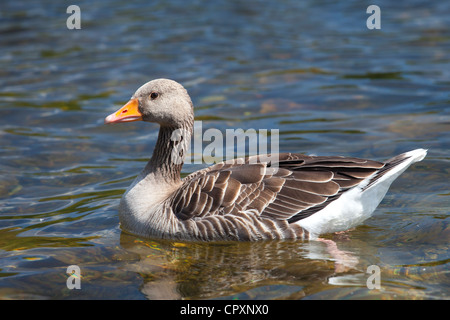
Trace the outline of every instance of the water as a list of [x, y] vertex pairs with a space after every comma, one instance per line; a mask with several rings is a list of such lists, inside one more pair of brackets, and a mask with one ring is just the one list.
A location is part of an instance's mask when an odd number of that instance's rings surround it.
[[[316, 1], [265, 2], [261, 1], [137, 1], [77, 1], [81, 9], [81, 30], [68, 30], [66, 24], [68, 3], [49, 1], [32, 2], [2, 1], [0, 10], [0, 298], [4, 299], [325, 299], [449, 299], [449, 144], [450, 4], [446, 1], [395, 3], [380, 0], [382, 30], [366, 29], [366, 7], [371, 3]], [[321, 155], [343, 155], [382, 159], [420, 147], [430, 149], [426, 159], [410, 168], [396, 181], [371, 220], [344, 235], [325, 235], [334, 243], [274, 241], [261, 243], [185, 243], [139, 238], [120, 232], [117, 209], [120, 196], [149, 158], [159, 129], [155, 124], [138, 123], [104, 126], [103, 118], [120, 107], [142, 83], [158, 77], [173, 78], [186, 86], [196, 106], [196, 120], [202, 120], [203, 129], [280, 129], [280, 150]], [[81, 270], [81, 290], [68, 290], [66, 268], [77, 264]], [[368, 289], [366, 270], [372, 264], [381, 269], [381, 289]], [[183, 176], [205, 166], [198, 163], [183, 167]]]

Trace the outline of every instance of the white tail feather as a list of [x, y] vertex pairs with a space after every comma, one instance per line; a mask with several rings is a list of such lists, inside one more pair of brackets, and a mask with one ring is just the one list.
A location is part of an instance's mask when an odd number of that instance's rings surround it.
[[394, 166], [387, 171], [369, 187], [365, 188], [377, 174], [377, 173], [361, 182], [359, 185], [345, 192], [336, 200], [332, 202], [323, 209], [315, 213], [309, 217], [298, 221], [299, 225], [309, 231], [313, 239], [321, 234], [348, 230], [360, 224], [365, 220], [370, 217], [385, 195], [393, 181], [409, 167], [413, 163], [423, 160], [427, 153], [426, 149], [417, 149], [397, 156], [391, 159], [407, 159]]

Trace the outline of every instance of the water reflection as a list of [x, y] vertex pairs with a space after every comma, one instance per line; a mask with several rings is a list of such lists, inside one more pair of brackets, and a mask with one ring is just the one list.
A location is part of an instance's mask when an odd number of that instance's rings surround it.
[[[144, 281], [139, 291], [148, 299], [300, 299], [304, 298], [321, 299], [406, 299], [443, 298], [441, 287], [450, 284], [447, 253], [449, 247], [441, 240], [448, 238], [449, 224], [446, 220], [439, 223], [432, 223], [421, 227], [428, 243], [435, 243], [434, 249], [422, 244], [424, 240], [418, 235], [415, 227], [399, 227], [399, 237], [385, 240], [395, 243], [385, 244], [382, 239], [367, 241], [368, 235], [377, 232], [377, 228], [363, 226], [347, 233], [333, 235], [319, 241], [302, 242], [296, 241], [279, 241], [227, 243], [193, 243], [142, 239], [122, 232], [120, 236], [120, 245], [127, 252], [136, 258], [123, 266], [123, 271], [137, 273]], [[381, 289], [368, 288], [367, 284], [372, 273], [367, 268], [374, 265], [380, 268]], [[411, 247], [406, 255], [404, 246]], [[426, 257], [419, 263], [418, 257]], [[422, 285], [424, 281], [428, 282], [426, 287]]]
[[329, 238], [326, 243], [317, 241], [309, 242], [279, 241], [231, 243], [188, 243], [180, 242], [143, 240], [122, 232], [119, 242], [124, 249], [139, 255], [140, 260], [126, 265], [126, 270], [139, 273], [145, 281], [140, 291], [149, 299], [197, 299], [225, 297], [243, 299], [273, 298], [292, 299], [304, 297], [331, 287], [328, 279], [344, 273], [349, 274], [362, 273], [358, 268], [358, 256], [353, 252], [340, 250]]
[[[185, 1], [96, 1], [82, 6], [82, 30], [68, 30], [65, 24], [67, 4], [46, 0], [26, 3], [5, 0], [0, 13], [0, 109], [2, 121], [0, 133], [0, 298], [117, 299], [223, 297], [242, 299], [273, 298], [448, 298], [449, 279], [448, 154], [449, 67], [448, 52], [448, 1], [422, 2], [410, 6], [380, 0], [378, 4], [384, 13], [381, 33], [365, 29], [365, 8], [357, 1], [334, 2], [292, 1], [255, 3], [238, 1], [189, 2]], [[335, 242], [284, 242], [229, 244], [190, 244], [144, 240], [121, 234], [118, 226], [117, 205], [122, 194], [151, 155], [157, 134], [157, 126], [136, 123], [112, 128], [103, 125], [104, 116], [115, 110], [141, 84], [155, 77], [174, 78], [186, 86], [196, 106], [196, 120], [204, 120], [204, 129], [280, 129], [280, 150], [313, 154], [354, 156], [381, 159], [418, 147], [429, 148], [429, 156], [399, 178], [371, 220], [345, 236], [326, 238]], [[67, 265], [79, 264], [83, 273], [82, 291], [70, 291], [65, 287]], [[374, 263], [382, 269], [382, 291], [366, 289], [366, 268]], [[183, 168], [183, 176], [201, 167], [194, 165]]]

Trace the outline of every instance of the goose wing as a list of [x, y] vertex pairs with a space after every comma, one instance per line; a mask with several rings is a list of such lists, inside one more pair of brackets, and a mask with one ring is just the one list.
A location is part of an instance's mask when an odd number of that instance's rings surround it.
[[307, 217], [322, 209], [341, 195], [345, 191], [357, 185], [383, 167], [385, 163], [357, 158], [339, 157], [308, 156], [300, 154], [284, 153], [279, 155], [278, 160], [265, 162], [258, 156], [219, 163], [208, 168], [195, 172], [183, 179], [182, 184], [172, 198], [172, 208], [177, 217], [182, 220], [193, 219], [214, 215], [226, 215], [251, 210], [263, 218], [278, 220], [286, 220], [291, 223]]

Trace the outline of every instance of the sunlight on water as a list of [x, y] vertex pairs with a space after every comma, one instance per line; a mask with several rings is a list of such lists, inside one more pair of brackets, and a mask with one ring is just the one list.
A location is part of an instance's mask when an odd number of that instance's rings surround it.
[[[449, 220], [449, 63], [449, 2], [416, 3], [410, 7], [379, 0], [382, 11], [381, 30], [367, 30], [365, 8], [356, 1], [318, 4], [312, 1], [266, 2], [256, 5], [251, 2], [225, 1], [205, 2], [166, 1], [127, 3], [98, 1], [81, 4], [81, 30], [67, 30], [66, 4], [44, 1], [22, 5], [16, 1], [4, 1], [0, 15], [0, 176], [0, 299], [366, 299], [449, 299]], [[381, 160], [418, 147], [430, 150], [425, 160], [412, 166], [395, 182], [373, 218], [345, 234], [323, 236], [335, 243], [279, 241], [259, 243], [187, 243], [134, 237], [120, 230], [117, 208], [120, 197], [146, 163], [156, 142], [158, 125], [136, 122], [114, 126], [103, 126], [103, 118], [123, 105], [141, 84], [158, 77], [174, 78], [187, 88], [196, 106], [196, 121], [202, 121], [203, 129], [280, 129], [280, 151], [320, 155], [343, 155]], [[72, 264], [81, 267], [81, 290], [68, 290], [66, 269]], [[381, 289], [369, 289], [367, 283], [371, 264], [380, 267]], [[183, 167], [182, 177], [206, 165], [196, 163]]]

